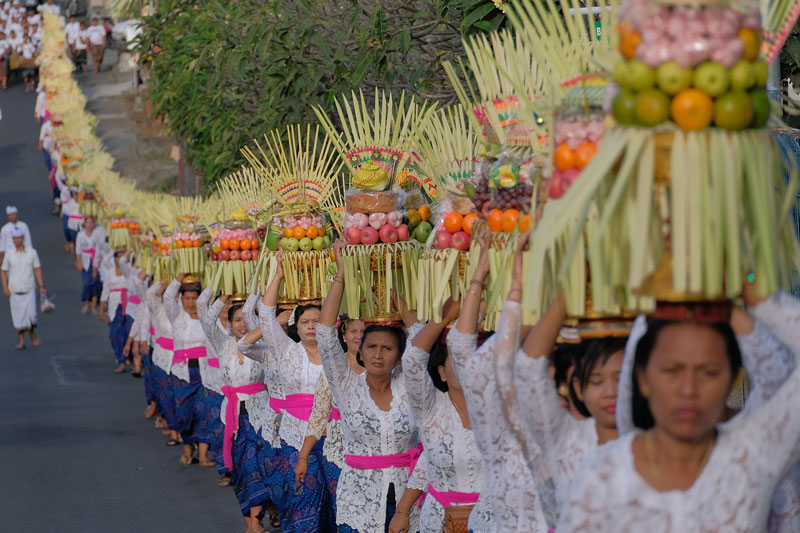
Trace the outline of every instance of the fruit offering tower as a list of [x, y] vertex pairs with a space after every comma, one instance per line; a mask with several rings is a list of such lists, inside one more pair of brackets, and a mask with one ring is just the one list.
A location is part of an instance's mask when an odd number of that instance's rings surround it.
[[330, 286], [331, 262], [331, 245], [335, 228], [341, 229], [344, 209], [338, 175], [342, 167], [331, 140], [322, 133], [319, 126], [288, 126], [285, 133], [286, 142], [281, 140], [281, 131], [275, 130], [264, 136], [263, 148], [257, 144], [258, 155], [247, 146], [242, 151], [258, 176], [268, 187], [275, 202], [270, 225], [256, 267], [256, 275], [250, 292], [255, 292], [255, 283], [265, 290], [273, 278], [277, 267], [276, 254], [280, 249], [283, 261], [284, 281], [279, 293], [279, 303], [285, 305], [322, 300], [327, 294]]
[[[799, 255], [789, 218], [797, 186], [796, 163], [785, 168], [768, 125], [771, 105], [765, 92], [767, 65], [760, 57], [760, 18], [754, 4], [738, 2], [681, 2], [634, 0], [621, 9], [618, 33], [611, 39], [618, 52], [612, 74], [617, 85], [611, 108], [616, 125], [606, 129], [595, 157], [582, 171], [580, 181], [560, 198], [549, 200], [532, 239], [534, 263], [528, 274], [526, 299], [529, 305], [546, 305], [535, 294], [537, 286], [565, 287], [569, 313], [581, 313], [589, 303], [597, 313], [615, 313], [623, 306], [630, 310], [646, 309], [655, 298], [662, 308], [670, 303], [721, 301], [737, 297], [745, 280], [754, 278], [758, 293], [764, 296], [789, 285]], [[583, 288], [585, 279], [592, 279], [589, 289]]]
[[[344, 222], [344, 236], [348, 243], [342, 250], [346, 286], [342, 312], [353, 318], [360, 318], [369, 322], [383, 322], [397, 319], [399, 315], [391, 302], [391, 291], [395, 292], [414, 309], [418, 279], [418, 241], [427, 240], [430, 231], [428, 222], [420, 220], [414, 232], [414, 240], [409, 228], [410, 218], [406, 219], [402, 211], [406, 200], [406, 192], [397, 183], [398, 178], [412, 176], [419, 180], [416, 145], [419, 135], [433, 109], [402, 98], [398, 102], [376, 90], [373, 105], [369, 107], [363, 94], [352, 94], [350, 102], [345, 98], [336, 102], [338, 121], [345, 132], [339, 133], [331, 120], [321, 108], [315, 110], [330, 139], [335, 143], [345, 164], [351, 172], [351, 187], [345, 193], [346, 212]], [[415, 212], [421, 219], [430, 217], [429, 207], [422, 205]]]

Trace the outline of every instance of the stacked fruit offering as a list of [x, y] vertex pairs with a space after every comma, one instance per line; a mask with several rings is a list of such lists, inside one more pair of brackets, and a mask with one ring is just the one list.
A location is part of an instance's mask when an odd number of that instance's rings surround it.
[[113, 249], [128, 248], [130, 244], [130, 237], [128, 229], [128, 219], [123, 216], [115, 215], [110, 222], [108, 236], [109, 245]]
[[769, 101], [764, 89], [768, 74], [767, 62], [759, 59], [760, 45], [760, 21], [757, 11], [747, 14], [719, 5], [698, 6], [688, 5], [663, 6], [654, 8], [638, 2], [630, 14], [630, 19], [620, 26], [620, 51], [625, 59], [616, 65], [613, 76], [621, 89], [614, 99], [612, 111], [617, 122], [626, 125], [656, 126], [670, 119], [683, 130], [699, 130], [711, 126], [732, 130], [764, 127], [769, 117]]
[[481, 214], [481, 218], [485, 219], [491, 232], [512, 232], [519, 222], [520, 231], [526, 231], [531, 223], [528, 214], [534, 187], [528, 178], [521, 179], [523, 169], [518, 165], [503, 163], [498, 160], [488, 171], [490, 179], [485, 179], [481, 171], [477, 172], [471, 183], [467, 185], [467, 189], [476, 208]]
[[259, 259], [259, 253], [260, 243], [255, 230], [250, 222], [246, 220], [231, 219], [225, 222], [222, 228], [218, 228], [211, 241], [211, 260], [206, 269], [205, 275], [211, 285], [212, 291], [230, 295], [244, 292], [253, 276], [256, 266], [255, 261]]
[[205, 266], [206, 256], [201, 235], [195, 226], [190, 224], [184, 224], [172, 235], [171, 242], [171, 257], [173, 261], [173, 271], [181, 273], [202, 274]]
[[170, 255], [170, 251], [172, 247], [172, 237], [170, 233], [162, 228], [161, 237], [153, 240], [152, 248], [154, 257], [153, 264], [153, 269], [152, 274], [155, 283], [162, 279], [170, 277], [172, 270], [172, 263]]
[[390, 244], [399, 241], [407, 241], [410, 236], [409, 226], [404, 223], [404, 218], [400, 210], [394, 210], [387, 213], [382, 212], [364, 213], [345, 213], [345, 238], [349, 244], [374, 244], [381, 242]]
[[[302, 215], [292, 215], [284, 218], [282, 222], [282, 229], [283, 237], [278, 243], [274, 243], [274, 239], [268, 241], [269, 250], [276, 251], [279, 244], [281, 250], [288, 252], [319, 250], [329, 249], [331, 245], [330, 225], [325, 223], [325, 218], [320, 214], [304, 214]], [[274, 250], [269, 246], [271, 243], [275, 246]]]
[[227, 223], [225, 227], [212, 240], [211, 255], [211, 261], [248, 261], [258, 259], [258, 251], [260, 244], [255, 231], [252, 227], [246, 228], [235, 228], [229, 227]]
[[441, 223], [437, 225], [437, 230], [434, 244], [437, 249], [441, 250], [451, 248], [461, 251], [465, 251], [469, 250], [471, 242], [471, 235], [473, 224], [478, 218], [478, 214], [473, 212], [463, 215], [458, 211], [450, 211], [441, 217]]
[[548, 188], [550, 198], [560, 198], [578, 177], [581, 171], [593, 159], [597, 152], [597, 144], [602, 137], [604, 129], [603, 123], [604, 115], [598, 111], [592, 112], [587, 119], [583, 111], [564, 113], [555, 123], [554, 134], [556, 148], [553, 155], [553, 162], [555, 169], [552, 176], [545, 184]]

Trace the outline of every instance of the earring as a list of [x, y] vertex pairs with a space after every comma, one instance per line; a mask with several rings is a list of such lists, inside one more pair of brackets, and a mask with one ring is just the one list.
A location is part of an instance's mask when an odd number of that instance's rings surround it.
[[567, 397], [569, 393], [569, 389], [567, 385], [566, 384], [562, 384], [558, 387], [557, 391], [559, 395], [563, 397]]
[[642, 396], [646, 398], [648, 398], [650, 393], [650, 388], [646, 385], [642, 384], [640, 387], [640, 391]]

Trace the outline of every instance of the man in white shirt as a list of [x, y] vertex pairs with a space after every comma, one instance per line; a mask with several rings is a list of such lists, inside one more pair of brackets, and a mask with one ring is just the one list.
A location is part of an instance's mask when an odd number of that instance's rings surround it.
[[7, 206], [6, 211], [9, 221], [0, 230], [0, 263], [3, 259], [3, 254], [8, 250], [13, 249], [13, 244], [11, 234], [17, 229], [23, 232], [26, 247], [32, 248], [32, 243], [29, 229], [27, 225], [18, 219], [18, 209], [14, 206]]
[[[41, 123], [43, 119], [46, 108], [47, 102], [47, 91], [40, 81], [37, 87], [37, 96], [34, 113], [34, 116], [37, 123]], [[47, 149], [47, 148], [43, 142], [43, 148]]]
[[69, 23], [65, 27], [66, 38], [65, 39], [67, 43], [69, 56], [74, 60], [75, 48], [75, 43], [79, 34], [81, 30], [80, 23], [78, 23], [74, 15], [70, 16]]
[[35, 283], [38, 283], [42, 295], [46, 295], [46, 289], [42, 277], [41, 266], [37, 251], [31, 247], [26, 247], [24, 243], [25, 239], [24, 232], [17, 228], [12, 234], [13, 248], [5, 253], [0, 270], [0, 278], [2, 282], [3, 292], [9, 298], [13, 325], [19, 335], [19, 342], [14, 348], [19, 349], [25, 349], [25, 343], [24, 333], [28, 332], [34, 346], [38, 346], [41, 342], [35, 331], [37, 321]]
[[94, 67], [94, 71], [97, 75], [99, 73], [106, 46], [106, 31], [104, 27], [100, 25], [98, 18], [92, 18], [92, 24], [86, 31], [89, 41], [89, 53], [91, 53]]
[[76, 36], [74, 58], [75, 65], [79, 68], [81, 72], [85, 71], [85, 67], [87, 62], [87, 57], [88, 35], [87, 35], [84, 22], [80, 22], [79, 26], [80, 30]]
[[60, 15], [61, 9], [59, 6], [54, 4], [52, 0], [47, 0], [47, 2], [38, 6], [37, 9], [40, 13], [51, 12]]

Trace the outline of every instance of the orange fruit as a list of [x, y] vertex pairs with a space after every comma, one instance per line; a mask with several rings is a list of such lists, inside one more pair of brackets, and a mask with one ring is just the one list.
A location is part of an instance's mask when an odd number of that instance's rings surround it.
[[234, 239], [230, 239], [229, 242], [229, 246], [230, 250], [237, 250], [240, 248], [240, 244], [238, 240]]
[[302, 226], [297, 226], [293, 229], [292, 234], [292, 236], [298, 240], [304, 238], [306, 235], [306, 233]]
[[502, 216], [501, 221], [502, 230], [506, 233], [511, 233], [514, 229], [520, 216], [520, 211], [512, 208], [505, 211]]
[[475, 213], [470, 213], [463, 217], [462, 228], [467, 234], [471, 234], [472, 227], [474, 223], [478, 218], [478, 215]]
[[554, 154], [554, 164], [558, 170], [565, 171], [575, 167], [575, 157], [573, 152], [566, 143], [562, 143], [556, 150]]
[[186, 248], [192, 248], [193, 246], [193, 241], [188, 239], [183, 241], [183, 247]]
[[250, 242], [251, 246], [251, 250], [255, 250], [259, 248], [259, 243], [258, 239], [253, 238]]
[[193, 241], [192, 242], [193, 247], [197, 248], [202, 246], [202, 241], [198, 239]]
[[522, 233], [530, 229], [530, 215], [525, 214], [527, 215], [524, 215], [519, 218], [518, 225], [520, 233]]
[[318, 235], [318, 230], [315, 226], [311, 225], [306, 232], [306, 236], [312, 239], [316, 238]]
[[761, 42], [759, 33], [757, 29], [749, 28], [741, 28], [737, 33], [737, 37], [744, 43], [744, 50], [742, 56], [742, 58], [752, 62], [757, 59], [760, 52]]
[[620, 53], [627, 59], [633, 59], [636, 54], [636, 50], [642, 41], [642, 35], [638, 32], [634, 30], [626, 31], [620, 34]]
[[597, 151], [597, 147], [595, 143], [591, 142], [585, 142], [578, 147], [574, 152], [575, 166], [579, 169], [585, 168], [595, 155]]
[[417, 210], [420, 216], [420, 217], [423, 221], [427, 221], [430, 217], [431, 216], [431, 212], [430, 208], [426, 205], [422, 205], [424, 206], [420, 206]]
[[285, 227], [284, 230], [284, 237], [289, 238], [290, 238], [293, 236], [293, 232], [292, 231], [289, 227]]
[[459, 213], [454, 211], [447, 214], [444, 219], [444, 227], [447, 231], [451, 233], [455, 233], [462, 230], [463, 224], [463, 216]]
[[488, 226], [491, 232], [502, 232], [502, 221], [504, 213], [501, 209], [493, 208], [489, 213], [487, 219]]
[[219, 245], [221, 250], [228, 250], [229, 248], [230, 241], [223, 239], [220, 243]]
[[703, 91], [696, 89], [685, 89], [677, 94], [673, 99], [670, 107], [672, 120], [682, 129], [691, 131], [703, 129], [709, 126], [711, 122], [713, 114], [713, 103], [711, 98]]
[[242, 239], [239, 244], [240, 248], [243, 250], [249, 250], [251, 247], [251, 243], [249, 239]]
[[161, 250], [169, 250], [170, 246], [170, 244], [165, 242], [166, 243], [161, 243], [160, 246]]
[[183, 245], [183, 241], [181, 240], [176, 240], [175, 242], [176, 248], [180, 249], [184, 247]]

